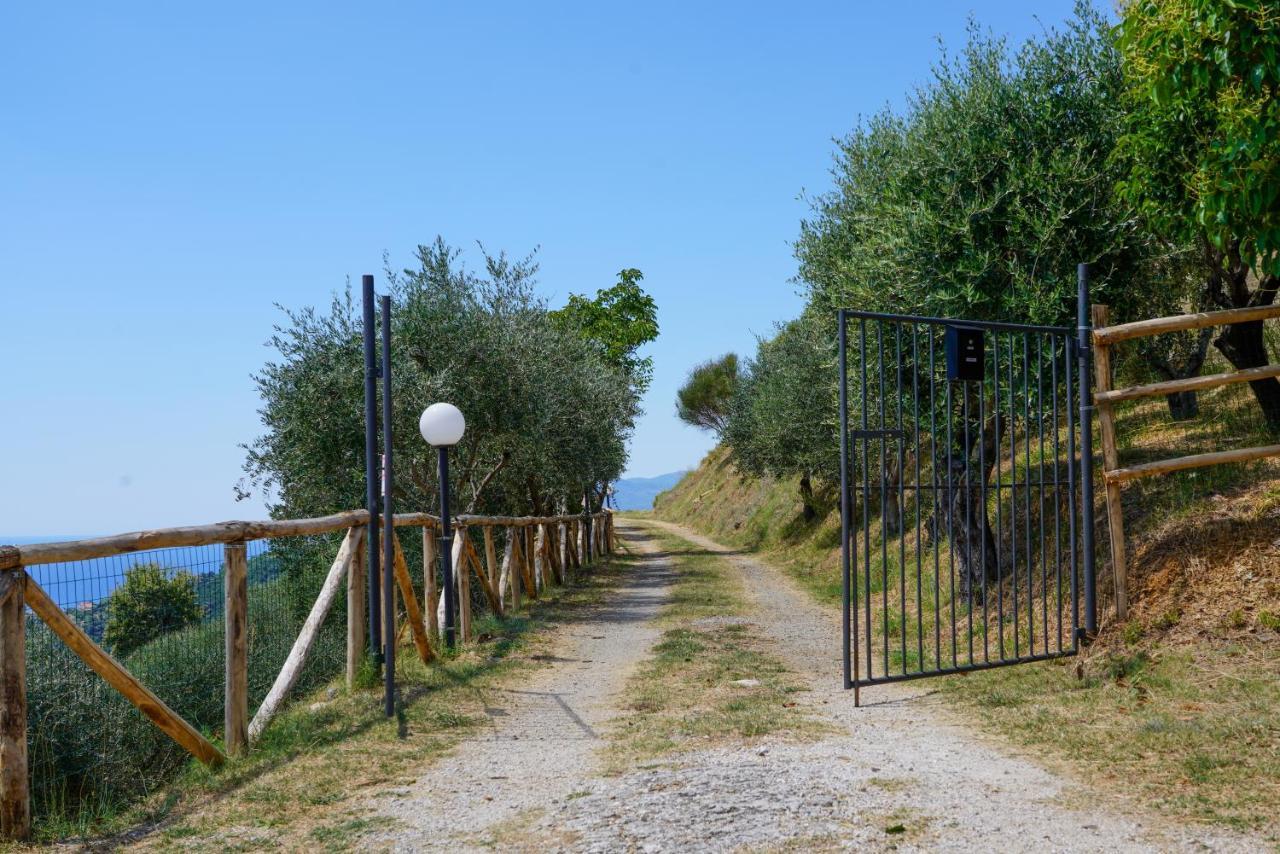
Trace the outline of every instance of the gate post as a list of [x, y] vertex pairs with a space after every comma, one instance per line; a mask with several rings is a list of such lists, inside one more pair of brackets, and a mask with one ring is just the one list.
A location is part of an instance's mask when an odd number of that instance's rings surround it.
[[1081, 435], [1080, 453], [1081, 465], [1082, 560], [1084, 595], [1084, 627], [1075, 626], [1078, 636], [1083, 627], [1084, 640], [1097, 634], [1095, 572], [1092, 424], [1094, 407], [1092, 399], [1090, 358], [1092, 345], [1089, 300], [1089, 263], [1080, 263], [1077, 269], [1077, 304], [1079, 412]]
[[[850, 634], [851, 610], [850, 598], [851, 578], [851, 567], [849, 550], [851, 509], [849, 505], [848, 459], [847, 388], [847, 325], [845, 312], [842, 308], [838, 313], [838, 349], [840, 452], [841, 569], [842, 581], [842, 645], [844, 686], [846, 690], [852, 687]], [[859, 703], [855, 694], [855, 706]]]

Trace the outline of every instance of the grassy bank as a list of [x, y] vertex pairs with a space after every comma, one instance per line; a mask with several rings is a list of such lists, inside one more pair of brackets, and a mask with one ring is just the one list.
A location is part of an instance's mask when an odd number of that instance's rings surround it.
[[[1280, 650], [1280, 480], [1267, 465], [1158, 479], [1125, 492], [1126, 516], [1133, 560], [1131, 616], [1125, 624], [1105, 620], [1101, 637], [1078, 659], [1001, 669], [937, 681], [947, 699], [986, 728], [1028, 748], [1047, 763], [1072, 769], [1079, 777], [1169, 815], [1257, 830], [1275, 836], [1279, 831], [1272, 805], [1280, 801]], [[654, 515], [694, 527], [728, 545], [756, 551], [800, 582], [817, 599], [837, 608], [840, 598], [838, 517], [831, 492], [819, 493], [816, 519], [804, 521], [796, 482], [740, 477], [726, 451], [717, 449], [673, 490], [660, 496]], [[1105, 527], [1099, 533], [1100, 615], [1110, 613]]]
[[572, 585], [549, 590], [518, 616], [500, 620], [488, 617], [476, 622], [477, 643], [424, 667], [407, 645], [397, 659], [401, 701], [393, 719], [384, 716], [379, 688], [349, 692], [339, 681], [298, 699], [270, 726], [250, 755], [214, 771], [192, 763], [171, 786], [99, 829], [97, 843], [107, 846], [135, 842], [146, 848], [194, 850], [323, 849], [353, 847], [363, 832], [379, 829], [360, 802], [379, 788], [415, 782], [425, 766], [448, 750], [484, 719], [484, 693], [543, 666], [555, 644], [556, 629], [586, 615], [617, 582], [634, 559], [624, 555], [599, 563]]
[[608, 751], [609, 767], [615, 772], [676, 752], [781, 735], [800, 737], [817, 732], [819, 724], [799, 708], [791, 696], [800, 685], [780, 660], [769, 654], [747, 619], [741, 583], [725, 559], [653, 528], [650, 533], [674, 567], [675, 578], [671, 601], [658, 618], [665, 631], [651, 654], [627, 683], [624, 703], [628, 713], [612, 726]]

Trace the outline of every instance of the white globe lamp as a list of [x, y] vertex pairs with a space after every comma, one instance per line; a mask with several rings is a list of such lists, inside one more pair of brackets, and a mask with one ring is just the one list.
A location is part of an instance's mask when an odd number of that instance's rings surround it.
[[455, 446], [461, 439], [465, 430], [465, 419], [460, 410], [450, 403], [440, 402], [429, 405], [422, 413], [419, 424], [421, 435], [431, 445], [439, 448]]

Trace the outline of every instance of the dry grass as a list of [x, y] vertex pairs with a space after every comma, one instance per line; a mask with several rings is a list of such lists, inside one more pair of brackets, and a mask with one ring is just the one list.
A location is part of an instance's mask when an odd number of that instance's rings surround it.
[[[1176, 474], [1125, 488], [1125, 509], [1131, 559], [1131, 619], [1123, 625], [1109, 619], [1111, 579], [1105, 526], [1097, 534], [1102, 635], [1081, 660], [1006, 668], [944, 681], [944, 695], [991, 729], [1118, 796], [1171, 816], [1252, 829], [1275, 838], [1280, 834], [1274, 807], [1280, 800], [1280, 510], [1280, 464], [1263, 463]], [[716, 450], [674, 490], [661, 498], [656, 515], [698, 528], [723, 542], [759, 551], [798, 580], [820, 601], [839, 603], [838, 516], [828, 502], [815, 522], [804, 524], [794, 483], [740, 478], [725, 451]], [[1138, 431], [1129, 446], [1153, 457], [1180, 455], [1187, 427], [1163, 427], [1158, 407], [1150, 410], [1151, 427]]]
[[[607, 757], [609, 770], [616, 773], [666, 754], [729, 742], [748, 743], [763, 736], [810, 737], [821, 730], [818, 721], [802, 710], [792, 696], [800, 685], [780, 660], [770, 654], [745, 617], [741, 587], [727, 560], [670, 535], [652, 531], [674, 563], [677, 576], [671, 602], [658, 619], [668, 627], [646, 661], [628, 681], [624, 701], [627, 712], [612, 725]], [[757, 685], [736, 685], [738, 680], [757, 680]]]
[[339, 683], [296, 702], [270, 726], [250, 756], [214, 771], [193, 765], [179, 780], [122, 820], [132, 820], [132, 827], [90, 844], [105, 847], [127, 846], [159, 850], [349, 850], [360, 845], [362, 834], [387, 828], [383, 819], [370, 819], [363, 803], [381, 790], [415, 783], [426, 766], [459, 742], [484, 715], [483, 698], [488, 691], [520, 678], [529, 668], [542, 667], [557, 643], [557, 628], [588, 612], [616, 582], [629, 561], [624, 557], [601, 563], [575, 585], [551, 590], [518, 617], [477, 621], [477, 636], [488, 638], [429, 666], [423, 666], [406, 646], [397, 658], [402, 700], [394, 718], [384, 717], [380, 690], [348, 691]]

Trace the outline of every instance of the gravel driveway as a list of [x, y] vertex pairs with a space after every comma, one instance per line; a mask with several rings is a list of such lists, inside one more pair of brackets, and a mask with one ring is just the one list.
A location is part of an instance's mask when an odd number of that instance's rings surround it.
[[[1179, 825], [1129, 814], [956, 722], [931, 698], [927, 682], [868, 690], [859, 710], [839, 684], [839, 624], [836, 610], [819, 605], [778, 572], [682, 528], [664, 523], [628, 521], [619, 528], [648, 557], [595, 620], [574, 626], [563, 660], [520, 689], [491, 699], [489, 734], [467, 741], [448, 759], [431, 767], [419, 785], [379, 800], [378, 811], [399, 820], [396, 828], [374, 842], [399, 850], [731, 851], [746, 850], [1179, 851], [1257, 851], [1265, 844], [1215, 828]], [[600, 727], [619, 712], [614, 703], [629, 673], [660, 635], [650, 620], [668, 597], [672, 568], [643, 533], [650, 523], [709, 550], [724, 552], [742, 574], [753, 606], [751, 620], [811, 689], [802, 699], [834, 726], [834, 733], [817, 742], [793, 743], [780, 739], [686, 753], [618, 777], [599, 777]]]

